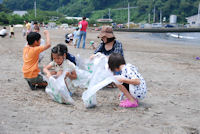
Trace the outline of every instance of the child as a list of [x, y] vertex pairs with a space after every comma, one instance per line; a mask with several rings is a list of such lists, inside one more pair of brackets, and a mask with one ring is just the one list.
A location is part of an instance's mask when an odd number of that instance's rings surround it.
[[70, 45], [71, 45], [71, 43], [73, 40], [73, 34], [71, 32], [70, 34], [66, 34], [65, 37], [65, 42]]
[[[77, 79], [77, 75], [75, 69], [75, 65], [67, 59], [67, 48], [66, 46], [62, 44], [58, 44], [58, 45], [52, 48], [51, 53], [51, 58], [52, 62], [47, 65], [43, 70], [46, 74], [48, 78], [52, 76], [53, 74], [56, 78], [58, 77], [64, 72], [62, 71], [67, 71], [66, 74], [66, 75], [65, 79], [70, 78], [68, 79], [73, 80]], [[72, 83], [66, 83], [69, 90], [70, 87], [68, 86]], [[53, 69], [51, 72], [50, 69]]]
[[47, 84], [43, 79], [42, 75], [39, 74], [41, 70], [39, 69], [38, 64], [39, 58], [39, 54], [50, 47], [50, 41], [49, 32], [45, 30], [44, 33], [44, 34], [46, 37], [46, 43], [44, 46], [40, 46], [40, 42], [41, 36], [39, 33], [34, 32], [30, 32], [27, 36], [28, 45], [25, 46], [23, 52], [23, 60], [24, 62], [22, 72], [23, 70], [24, 76], [24, 77], [27, 81], [29, 85], [32, 90], [36, 89], [36, 86], [40, 87], [41, 86], [46, 86]]
[[143, 78], [137, 71], [136, 67], [130, 64], [126, 64], [126, 63], [122, 55], [115, 53], [114, 53], [110, 55], [108, 62], [109, 67], [113, 72], [116, 71], [118, 72], [121, 71], [121, 77], [117, 77], [118, 81], [124, 84], [118, 85], [117, 86], [124, 94], [127, 98], [126, 100], [121, 100], [120, 105], [120, 107], [137, 107], [138, 105], [138, 99], [142, 99], [145, 97], [146, 93], [146, 86], [145, 82]]
[[79, 39], [79, 32], [81, 32], [77, 30], [79, 30], [78, 26], [75, 31], [73, 33], [73, 43], [74, 47], [76, 47], [78, 39]]
[[14, 28], [12, 24], [10, 27], [10, 38], [14, 37]]
[[90, 47], [92, 47], [92, 49], [96, 49], [94, 41], [90, 41]]

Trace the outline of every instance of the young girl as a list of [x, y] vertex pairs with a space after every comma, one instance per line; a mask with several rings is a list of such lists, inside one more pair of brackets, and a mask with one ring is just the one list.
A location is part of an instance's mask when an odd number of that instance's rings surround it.
[[58, 45], [52, 48], [51, 53], [51, 58], [52, 62], [47, 65], [47, 66], [43, 68], [44, 74], [45, 72], [48, 78], [53, 75], [56, 77], [58, 77], [64, 72], [62, 71], [67, 71], [66, 74], [65, 80], [67, 80], [66, 84], [69, 90], [71, 88], [68, 86], [71, 86], [71, 81], [77, 79], [77, 75], [75, 70], [75, 66], [74, 63], [73, 63], [67, 59], [67, 48], [66, 46], [62, 44], [58, 44]]
[[126, 64], [126, 63], [122, 55], [115, 53], [114, 53], [110, 55], [108, 62], [109, 67], [113, 72], [116, 71], [118, 72], [121, 71], [121, 77], [117, 77], [118, 81], [124, 84], [117, 85], [117, 87], [123, 92], [127, 99], [121, 101], [119, 106], [122, 107], [137, 107], [138, 105], [138, 101], [139, 99], [143, 99], [145, 97], [147, 89], [146, 88], [146, 84], [143, 78], [137, 71], [136, 67], [130, 64]]

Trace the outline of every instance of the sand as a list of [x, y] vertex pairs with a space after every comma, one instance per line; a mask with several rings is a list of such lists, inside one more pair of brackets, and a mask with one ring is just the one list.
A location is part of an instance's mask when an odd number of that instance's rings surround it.
[[[139, 71], [143, 76], [147, 83], [148, 91], [147, 96], [144, 100], [140, 101], [138, 108], [120, 108], [118, 98], [119, 90], [115, 88], [113, 89], [103, 89], [97, 93], [97, 99], [98, 103], [96, 108], [90, 109], [86, 109], [83, 104], [81, 97], [83, 90], [78, 89], [73, 97], [76, 102], [75, 106], [59, 104], [51, 100], [49, 96], [42, 90], [35, 91], [31, 91], [23, 77], [22, 70], [23, 61], [22, 60], [22, 53], [24, 45], [26, 42], [22, 36], [21, 29], [15, 29], [15, 39], [5, 38], [0, 38], [0, 68], [1, 72], [0, 83], [0, 134], [77, 134], [81, 133], [86, 134], [108, 134], [159, 134], [198, 134], [200, 131], [200, 87], [200, 61], [195, 59], [196, 56], [200, 56], [200, 46], [196, 46], [189, 44], [185, 45], [160, 41], [134, 38], [128, 38], [129, 33], [115, 32], [116, 36], [123, 44], [126, 61], [138, 67]], [[60, 29], [50, 31], [52, 47], [59, 43], [64, 43], [64, 37], [66, 31]], [[69, 52], [75, 55], [79, 54], [86, 59], [93, 53], [93, 50], [87, 46], [87, 49], [77, 49], [72, 46], [68, 46]], [[96, 38], [99, 32], [89, 30], [87, 37], [87, 45], [92, 39], [96, 42], [101, 42]], [[48, 49], [42, 64], [47, 64], [50, 60], [50, 49]]]

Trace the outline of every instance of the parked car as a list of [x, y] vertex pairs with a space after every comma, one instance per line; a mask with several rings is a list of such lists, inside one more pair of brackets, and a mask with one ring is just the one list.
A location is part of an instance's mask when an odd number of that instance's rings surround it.
[[160, 23], [153, 23], [152, 26], [152, 28], [162, 28], [162, 24]]
[[166, 27], [164, 28], [173, 28], [175, 26], [168, 24], [164, 26]]

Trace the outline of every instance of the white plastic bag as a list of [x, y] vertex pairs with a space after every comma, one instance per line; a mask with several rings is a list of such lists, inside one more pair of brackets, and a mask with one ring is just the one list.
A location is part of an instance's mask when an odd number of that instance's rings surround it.
[[48, 95], [50, 95], [51, 98], [55, 101], [59, 103], [72, 104], [74, 104], [74, 100], [71, 98], [69, 90], [68, 90], [64, 81], [64, 78], [66, 73], [64, 72], [61, 76], [56, 79], [52, 76], [48, 79], [47, 78], [48, 85], [45, 90]]
[[118, 83], [111, 71], [108, 68], [108, 63], [107, 65], [108, 59], [105, 55], [101, 54], [97, 54], [93, 60], [92, 73], [92, 74], [88, 89], [87, 90], [83, 92], [82, 97], [85, 107], [90, 108], [90, 107], [94, 107], [97, 103], [96, 98], [96, 92], [98, 91], [107, 85], [113, 82]]

